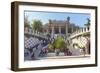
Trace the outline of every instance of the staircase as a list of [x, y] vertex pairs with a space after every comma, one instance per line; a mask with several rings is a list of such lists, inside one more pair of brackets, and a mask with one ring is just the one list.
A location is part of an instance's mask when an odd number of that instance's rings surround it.
[[72, 56], [79, 56], [81, 54], [80, 49], [77, 49], [73, 48], [72, 43], [69, 47], [69, 50], [72, 54]]
[[25, 41], [24, 39], [25, 44], [24, 42], [25, 47], [24, 52], [24, 59], [25, 61], [30, 60], [35, 60], [39, 59], [40, 55], [41, 55], [41, 51], [45, 49], [47, 49], [48, 45], [48, 40], [40, 37], [38, 37], [34, 36], [36, 37], [29, 36], [31, 37], [26, 37], [25, 35]]

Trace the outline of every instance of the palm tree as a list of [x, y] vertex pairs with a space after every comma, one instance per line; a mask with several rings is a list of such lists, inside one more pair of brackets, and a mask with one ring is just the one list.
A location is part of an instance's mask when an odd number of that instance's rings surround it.
[[68, 15], [67, 19], [68, 23], [70, 21], [70, 17]]
[[85, 24], [84, 25], [88, 27], [90, 26], [90, 20], [91, 19], [87, 18], [87, 23]]
[[33, 20], [32, 26], [33, 30], [40, 32], [42, 32], [42, 26], [43, 26], [41, 21], [39, 20]]

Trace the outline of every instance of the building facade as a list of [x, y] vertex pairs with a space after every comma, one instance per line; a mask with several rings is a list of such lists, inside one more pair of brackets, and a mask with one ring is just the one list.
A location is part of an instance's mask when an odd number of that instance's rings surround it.
[[63, 35], [68, 36], [75, 31], [79, 29], [79, 26], [77, 26], [73, 23], [69, 22], [71, 21], [65, 20], [49, 20], [49, 23], [45, 24], [43, 28], [44, 30], [44, 32], [52, 34], [50, 35], [52, 36], [59, 35]]

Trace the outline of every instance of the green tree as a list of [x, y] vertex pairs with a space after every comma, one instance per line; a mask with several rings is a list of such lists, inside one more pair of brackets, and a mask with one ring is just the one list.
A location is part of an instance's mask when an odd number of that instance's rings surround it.
[[65, 42], [63, 38], [62, 37], [58, 37], [55, 41], [54, 43], [55, 49], [63, 49], [65, 46]]
[[48, 50], [50, 51], [54, 51], [54, 47], [53, 44], [48, 44]]
[[33, 20], [32, 26], [33, 30], [40, 32], [42, 32], [42, 26], [43, 26], [41, 21], [39, 20]]
[[87, 18], [87, 23], [83, 25], [87, 26], [90, 26], [90, 20], [91, 19]]
[[69, 23], [70, 21], [70, 17], [68, 15], [67, 20]]

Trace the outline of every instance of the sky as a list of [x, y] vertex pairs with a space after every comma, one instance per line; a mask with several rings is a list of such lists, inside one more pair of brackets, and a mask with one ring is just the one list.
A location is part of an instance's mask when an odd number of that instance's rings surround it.
[[24, 11], [24, 16], [27, 16], [29, 21], [30, 21], [31, 24], [32, 22], [32, 20], [41, 20], [43, 24], [49, 23], [48, 22], [49, 19], [54, 20], [67, 20], [68, 15], [70, 18], [70, 22], [75, 24], [76, 25], [77, 25], [81, 27], [85, 26], [83, 25], [87, 23], [87, 18], [90, 18], [90, 14], [82, 13], [75, 13], [61, 12], [46, 12], [40, 11], [42, 12], [38, 11]]

